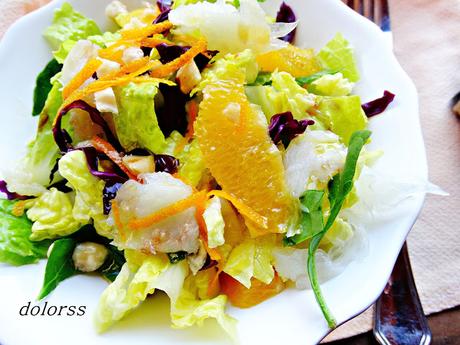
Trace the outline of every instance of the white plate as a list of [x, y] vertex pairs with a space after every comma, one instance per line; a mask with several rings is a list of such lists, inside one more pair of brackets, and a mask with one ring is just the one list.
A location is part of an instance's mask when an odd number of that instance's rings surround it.
[[[100, 336], [95, 333], [92, 326], [92, 315], [100, 295], [107, 283], [95, 276], [78, 276], [64, 281], [48, 300], [49, 305], [87, 305], [86, 315], [79, 317], [19, 316], [19, 308], [29, 301], [33, 302], [40, 288], [44, 267], [43, 263], [19, 268], [0, 266], [0, 343], [4, 345], [96, 344], [100, 345], [139, 344], [224, 344], [229, 342], [213, 322], [206, 322], [204, 327], [180, 331], [169, 328], [168, 303], [166, 297], [157, 295], [107, 333]], [[380, 162], [380, 168], [405, 179], [427, 179], [427, 166], [418, 115], [417, 94], [413, 84], [398, 64], [384, 35], [376, 26], [353, 12], [338, 0], [290, 0], [300, 20], [297, 36], [297, 44], [304, 47], [320, 48], [337, 32], [341, 32], [355, 46], [362, 78], [355, 91], [365, 100], [370, 100], [380, 96], [385, 88], [397, 94], [396, 100], [386, 112], [370, 121], [373, 136], [372, 147], [384, 149], [385, 155]], [[0, 166], [4, 166], [16, 158], [35, 131], [37, 118], [30, 117], [34, 82], [37, 74], [51, 58], [50, 50], [41, 34], [52, 20], [53, 10], [62, 4], [63, 0], [56, 0], [45, 7], [19, 20], [4, 37], [0, 46], [0, 124]], [[409, 201], [408, 211], [402, 216], [369, 229], [369, 249], [366, 256], [351, 263], [342, 274], [322, 285], [326, 300], [337, 320], [342, 323], [365, 309], [379, 296], [390, 274], [398, 253], [421, 208], [424, 196], [420, 195]], [[241, 344], [314, 344], [327, 334], [328, 329], [311, 291], [287, 290], [278, 296], [250, 309], [244, 310], [229, 308], [229, 313], [238, 319]], [[109, 0], [70, 0], [76, 9], [93, 18], [104, 27], [108, 24], [104, 16], [104, 8]]]

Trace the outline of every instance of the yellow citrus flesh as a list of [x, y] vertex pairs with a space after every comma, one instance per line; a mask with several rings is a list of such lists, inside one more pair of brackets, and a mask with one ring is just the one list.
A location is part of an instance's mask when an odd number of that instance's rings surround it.
[[261, 70], [265, 72], [272, 72], [276, 70], [288, 72], [295, 77], [309, 76], [310, 75], [320, 71], [321, 67], [314, 53], [313, 49], [302, 49], [292, 45], [288, 45], [287, 47], [262, 54], [257, 57], [257, 61]]
[[222, 79], [210, 84], [203, 91], [204, 98], [200, 105], [199, 113], [195, 128], [195, 133], [207, 165], [215, 179], [225, 192], [230, 194], [264, 218], [264, 222], [255, 222], [253, 218], [245, 216], [245, 221], [252, 235], [256, 236], [268, 233], [281, 233], [286, 231], [293, 217], [297, 212], [297, 205], [287, 189], [281, 154], [269, 137], [266, 120], [263, 114], [251, 107], [244, 93], [244, 75], [236, 75], [232, 78]]

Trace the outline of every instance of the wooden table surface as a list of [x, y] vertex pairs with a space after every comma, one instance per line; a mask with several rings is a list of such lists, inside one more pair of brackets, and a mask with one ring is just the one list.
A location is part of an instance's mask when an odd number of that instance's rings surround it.
[[[460, 307], [429, 316], [429, 323], [432, 333], [432, 345], [460, 345]], [[347, 339], [328, 343], [331, 345], [374, 345], [378, 344], [375, 340], [371, 332], [367, 332], [367, 333]]]

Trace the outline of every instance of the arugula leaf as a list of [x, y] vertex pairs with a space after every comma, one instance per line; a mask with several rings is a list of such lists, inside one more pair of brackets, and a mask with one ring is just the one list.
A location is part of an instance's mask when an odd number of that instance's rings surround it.
[[32, 115], [34, 116], [39, 115], [42, 111], [45, 105], [48, 95], [51, 90], [53, 85], [51, 83], [50, 79], [62, 70], [62, 64], [60, 64], [53, 58], [40, 73], [37, 78], [33, 97], [33, 108]]
[[322, 201], [324, 195], [324, 191], [314, 190], [307, 190], [300, 199], [301, 203], [301, 209], [302, 211], [300, 223], [301, 232], [295, 236], [289, 237], [284, 237], [283, 242], [284, 246], [293, 246], [312, 238], [323, 229], [323, 224]]
[[41, 300], [54, 290], [60, 282], [74, 275], [78, 272], [75, 267], [72, 259], [72, 255], [76, 245], [76, 240], [72, 238], [63, 238], [55, 241], [51, 250], [50, 256], [49, 256], [45, 271], [45, 275], [43, 285], [37, 300]]
[[109, 254], [105, 262], [98, 270], [105, 278], [112, 282], [114, 281], [120, 272], [123, 265], [126, 261], [123, 252], [119, 251], [115, 246], [111, 245], [107, 245], [107, 247]]
[[306, 84], [310, 84], [316, 80], [324, 76], [324, 75], [335, 74], [339, 72], [339, 70], [326, 70], [328, 69], [321, 71], [311, 75], [303, 77], [299, 77], [295, 78], [296, 82], [302, 87], [306, 85]]
[[356, 170], [356, 166], [360, 152], [371, 134], [369, 130], [355, 131], [350, 140], [345, 165], [343, 171], [335, 176], [328, 185], [329, 195], [329, 199], [331, 206], [331, 211], [323, 230], [315, 235], [312, 239], [309, 245], [307, 264], [307, 269], [311, 285], [317, 301], [327, 321], [330, 328], [335, 328], [336, 322], [326, 304], [319, 285], [315, 262], [315, 254], [323, 237], [333, 224], [344, 203], [346, 197], [353, 188], [353, 180]]
[[16, 201], [0, 199], [0, 262], [8, 263], [12, 265], [21, 265], [35, 263], [41, 258], [46, 257], [47, 250], [51, 242], [50, 241], [32, 242], [29, 238], [31, 234], [32, 222], [24, 215], [17, 217], [12, 214], [12, 210]]

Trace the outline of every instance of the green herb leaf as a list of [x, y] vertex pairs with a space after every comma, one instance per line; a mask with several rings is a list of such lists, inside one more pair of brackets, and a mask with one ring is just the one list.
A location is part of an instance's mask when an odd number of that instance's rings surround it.
[[54, 290], [60, 282], [74, 275], [78, 272], [75, 267], [72, 259], [72, 255], [76, 245], [76, 241], [71, 238], [63, 238], [55, 241], [51, 250], [46, 267], [44, 280], [42, 288], [37, 299], [41, 300]]
[[169, 260], [171, 264], [175, 264], [185, 259], [186, 258], [188, 253], [184, 251], [177, 251], [179, 252], [171, 253], [167, 253]]
[[24, 215], [18, 218], [12, 214], [13, 205], [17, 202], [10, 200], [0, 199], [0, 262], [7, 263], [13, 265], [19, 265], [30, 264], [36, 262], [41, 258], [46, 257], [47, 250], [51, 242], [47, 241], [34, 242], [29, 239], [31, 232], [32, 222]]
[[308, 84], [310, 84], [316, 80], [324, 76], [324, 75], [335, 74], [339, 72], [338, 70], [325, 70], [318, 72], [309, 76], [295, 78], [296, 82], [302, 87]]
[[51, 85], [50, 79], [62, 70], [62, 65], [58, 63], [55, 59], [52, 59], [38, 76], [36, 80], [36, 85], [34, 90], [33, 101], [33, 108], [32, 115], [39, 115], [42, 111], [45, 105], [48, 95], [52, 88], [52, 83]]
[[105, 278], [112, 282], [114, 281], [120, 272], [123, 265], [126, 261], [123, 252], [119, 251], [115, 246], [111, 245], [107, 245], [107, 247], [109, 254], [105, 262], [98, 270]]
[[353, 180], [356, 170], [356, 166], [360, 152], [371, 134], [369, 130], [355, 131], [350, 140], [344, 168], [342, 172], [333, 178], [329, 185], [329, 198], [331, 206], [331, 211], [323, 230], [315, 235], [310, 242], [309, 247], [307, 265], [307, 269], [311, 285], [317, 301], [330, 328], [335, 328], [336, 322], [326, 304], [319, 285], [315, 262], [315, 254], [323, 237], [333, 224], [344, 202], [346, 197], [353, 188]]
[[260, 72], [253, 83], [248, 84], [248, 86], [267, 85], [271, 85], [272, 83], [271, 79], [272, 75], [271, 73], [265, 72]]
[[314, 190], [309, 190], [300, 198], [301, 204], [301, 209], [302, 211], [300, 223], [301, 232], [295, 236], [289, 237], [284, 237], [283, 242], [285, 246], [293, 246], [303, 242], [311, 238], [315, 235], [323, 230], [323, 224], [322, 201], [324, 195], [324, 191]]

